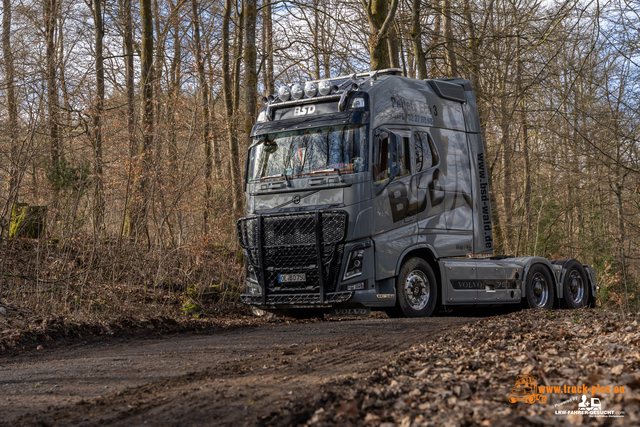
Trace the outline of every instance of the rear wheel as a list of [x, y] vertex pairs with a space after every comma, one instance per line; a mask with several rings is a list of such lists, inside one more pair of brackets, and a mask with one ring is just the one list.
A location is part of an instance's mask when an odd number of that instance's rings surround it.
[[547, 268], [541, 264], [536, 264], [531, 267], [526, 280], [526, 299], [527, 303], [530, 308], [541, 308], [551, 310], [553, 307], [555, 300], [555, 285], [551, 276]]
[[586, 274], [581, 264], [575, 260], [570, 260], [565, 264], [566, 272], [565, 278], [563, 282], [563, 298], [568, 308], [573, 309], [581, 308], [587, 304], [589, 296]]
[[404, 263], [397, 278], [396, 286], [398, 302], [397, 300], [397, 307], [402, 314], [407, 317], [427, 317], [431, 315], [435, 309], [438, 296], [437, 285], [435, 276], [429, 264], [421, 258], [412, 258]]

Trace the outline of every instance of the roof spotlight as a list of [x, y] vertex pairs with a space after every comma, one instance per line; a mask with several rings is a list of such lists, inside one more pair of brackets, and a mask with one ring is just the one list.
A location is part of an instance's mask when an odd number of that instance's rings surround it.
[[286, 101], [290, 99], [291, 95], [291, 91], [287, 85], [284, 85], [278, 89], [278, 96], [281, 101]]
[[324, 96], [328, 95], [331, 91], [331, 85], [330, 81], [326, 80], [324, 80], [319, 83], [319, 90], [320, 94]]
[[302, 98], [304, 93], [303, 90], [302, 86], [298, 84], [294, 84], [291, 88], [291, 93], [293, 97], [293, 98], [297, 100]]
[[318, 87], [316, 83], [312, 82], [308, 82], [305, 84], [304, 91], [305, 95], [309, 98], [315, 97], [317, 93]]

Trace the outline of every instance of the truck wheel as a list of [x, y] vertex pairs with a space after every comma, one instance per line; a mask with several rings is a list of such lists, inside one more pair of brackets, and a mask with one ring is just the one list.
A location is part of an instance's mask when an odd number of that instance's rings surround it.
[[396, 286], [397, 289], [398, 307], [405, 317], [427, 317], [431, 315], [435, 308], [438, 296], [436, 278], [429, 264], [421, 258], [410, 258], [402, 267], [398, 276]]
[[564, 301], [570, 310], [580, 308], [586, 305], [589, 297], [588, 284], [585, 272], [581, 264], [575, 260], [570, 260], [564, 265], [567, 271], [563, 283], [563, 287]]
[[534, 264], [530, 270], [526, 282], [526, 298], [529, 308], [542, 308], [550, 311], [553, 307], [555, 299], [555, 285], [551, 276], [546, 267], [541, 264]]

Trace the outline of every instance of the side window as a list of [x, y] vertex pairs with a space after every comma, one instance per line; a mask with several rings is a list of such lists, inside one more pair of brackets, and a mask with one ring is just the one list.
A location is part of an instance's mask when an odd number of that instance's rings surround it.
[[373, 171], [374, 177], [374, 182], [377, 184], [382, 184], [389, 178], [390, 174], [389, 155], [392, 150], [392, 135], [386, 131], [381, 131], [375, 136], [374, 157]]
[[402, 166], [402, 171], [401, 176], [407, 175], [411, 173], [411, 169], [410, 164], [411, 164], [410, 153], [410, 136], [403, 136], [402, 141], [403, 149], [399, 161]]
[[414, 131], [416, 163], [416, 172], [420, 172], [428, 169], [438, 163], [438, 159], [433, 142], [430, 135], [426, 132]]

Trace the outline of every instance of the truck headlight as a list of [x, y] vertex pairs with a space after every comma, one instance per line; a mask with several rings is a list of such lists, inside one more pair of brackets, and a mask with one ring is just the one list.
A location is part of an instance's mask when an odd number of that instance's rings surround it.
[[347, 262], [347, 266], [344, 275], [344, 280], [351, 278], [356, 277], [362, 274], [363, 259], [364, 255], [365, 249], [357, 249], [351, 251]]

